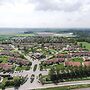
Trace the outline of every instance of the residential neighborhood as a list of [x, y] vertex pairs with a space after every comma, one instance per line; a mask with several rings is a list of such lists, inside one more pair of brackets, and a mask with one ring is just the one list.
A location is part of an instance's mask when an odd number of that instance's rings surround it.
[[[48, 35], [44, 36], [40, 35], [32, 36], [14, 36], [6, 41], [6, 40], [1, 41], [0, 44], [0, 84], [0, 88], [7, 90], [12, 90], [16, 89], [21, 90], [26, 90], [31, 89], [29, 90], [35, 89], [48, 88], [53, 87], [53, 83], [56, 88], [57, 86], [57, 84], [64, 82], [69, 82], [85, 80], [89, 80], [90, 75], [89, 70], [90, 72], [90, 50], [86, 48], [88, 47], [87, 46], [83, 46], [80, 42], [77, 41], [75, 37], [70, 37], [46, 36]], [[18, 82], [16, 83], [15, 84], [15, 79]], [[74, 82], [73, 85], [75, 85]]]

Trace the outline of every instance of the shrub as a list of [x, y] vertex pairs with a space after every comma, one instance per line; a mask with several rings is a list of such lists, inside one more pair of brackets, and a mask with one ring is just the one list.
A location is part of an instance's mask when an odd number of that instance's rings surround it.
[[37, 67], [37, 64], [36, 64], [33, 69], [33, 71], [36, 71]]

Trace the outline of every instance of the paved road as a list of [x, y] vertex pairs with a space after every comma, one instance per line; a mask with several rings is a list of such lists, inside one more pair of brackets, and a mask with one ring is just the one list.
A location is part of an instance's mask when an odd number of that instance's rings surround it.
[[[42, 88], [46, 88], [57, 87], [64, 86], [77, 85], [86, 84], [90, 84], [90, 80], [86, 80], [82, 81], [78, 81], [66, 82], [62, 82], [57, 85], [53, 84], [48, 84], [41, 86], [31, 88], [33, 87], [31, 87], [28, 89], [27, 90], [35, 89], [38, 88], [36, 89]], [[89, 90], [90, 90], [90, 89], [89, 88]]]
[[[90, 80], [84, 80], [84, 81], [61, 82], [61, 83], [59, 83], [58, 85], [55, 85], [55, 84], [46, 84], [46, 85], [36, 84], [36, 83], [29, 84], [27, 85], [27, 84], [25, 84], [26, 86], [25, 87], [22, 87], [22, 88], [20, 87], [18, 90], [32, 90], [33, 89], [51, 88], [52, 87], [53, 88], [53, 87], [61, 87], [61, 86], [81, 85], [81, 84], [90, 84]], [[6, 90], [14, 90], [14, 88], [8, 88]], [[81, 89], [81, 90], [85, 90], [85, 89]], [[75, 89], [78, 90], [78, 89]], [[29, 81], [28, 82], [29, 82]], [[87, 89], [86, 89], [87, 90]], [[89, 90], [90, 90], [90, 89]]]

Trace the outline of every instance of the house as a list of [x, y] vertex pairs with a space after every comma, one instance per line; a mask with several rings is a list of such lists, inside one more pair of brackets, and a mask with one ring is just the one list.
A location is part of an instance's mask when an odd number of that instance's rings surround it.
[[86, 57], [88, 56], [84, 57], [83, 56], [83, 61], [90, 61], [90, 57]]
[[83, 62], [83, 65], [89, 67], [90, 65], [90, 61], [87, 61]]
[[31, 55], [32, 58], [41, 59], [42, 58], [46, 58], [44, 57], [46, 56], [41, 53], [35, 53]]

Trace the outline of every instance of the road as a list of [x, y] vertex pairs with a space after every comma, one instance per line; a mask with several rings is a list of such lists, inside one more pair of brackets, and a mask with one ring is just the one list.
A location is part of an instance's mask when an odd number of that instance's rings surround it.
[[[36, 86], [36, 83], [28, 84], [29, 85], [25, 84], [26, 86], [21, 88], [21, 87], [17, 90], [26, 90], [39, 89], [49, 88], [58, 87], [66, 86], [77, 85], [90, 84], [90, 80], [84, 80], [82, 81], [78, 81], [64, 82], [58, 83], [58, 85], [52, 84], [48, 84], [44, 85], [38, 84]], [[14, 88], [8, 88], [5, 90], [14, 90]], [[78, 90], [77, 88], [76, 90]], [[85, 90], [84, 88], [83, 90]], [[28, 82], [29, 82], [29, 81], [28, 80]], [[82, 90], [82, 89], [81, 88], [81, 90]], [[90, 89], [89, 88], [89, 90], [90, 90]]]

